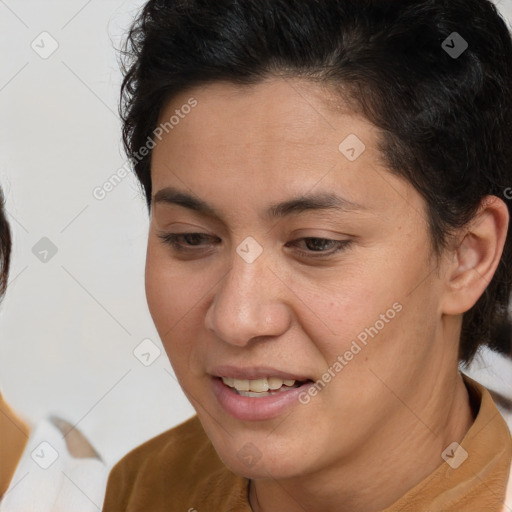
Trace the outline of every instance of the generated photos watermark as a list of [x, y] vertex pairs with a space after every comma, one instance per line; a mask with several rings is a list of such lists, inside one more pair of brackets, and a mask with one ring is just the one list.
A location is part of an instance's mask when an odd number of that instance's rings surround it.
[[[174, 130], [187, 115], [191, 113], [193, 108], [197, 107], [198, 101], [192, 97], [178, 109], [176, 109], [174, 114], [165, 122], [160, 124], [147, 139], [145, 144], [139, 150], [132, 155], [139, 162], [149, 155], [152, 150], [156, 147], [156, 143], [155, 139], [162, 140], [164, 133], [167, 134]], [[107, 196], [111, 192], [127, 177], [131, 174], [131, 166], [129, 161], [127, 161], [101, 185], [94, 188], [92, 192], [94, 198], [99, 201], [103, 201]]]
[[369, 337], [373, 340], [396, 316], [396, 315], [402, 311], [403, 307], [399, 302], [395, 302], [384, 314], [381, 314], [379, 319], [371, 326], [366, 328], [357, 335], [357, 340], [353, 340], [349, 348], [345, 351], [343, 355], [338, 355], [337, 359], [317, 381], [305, 391], [301, 392], [298, 397], [300, 403], [306, 405], [310, 403], [312, 398], [316, 396], [322, 390], [359, 354], [368, 345]]

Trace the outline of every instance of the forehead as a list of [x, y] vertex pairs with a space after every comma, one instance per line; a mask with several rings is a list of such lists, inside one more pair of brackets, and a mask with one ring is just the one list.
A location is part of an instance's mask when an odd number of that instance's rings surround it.
[[331, 141], [325, 139], [328, 132], [335, 137], [339, 137], [339, 133], [333, 133], [347, 125], [348, 120], [362, 135], [375, 137], [377, 133], [372, 124], [352, 111], [346, 102], [330, 88], [323, 87], [317, 83], [300, 79], [270, 78], [257, 84], [251, 85], [239, 85], [227, 82], [216, 82], [191, 89], [173, 98], [161, 110], [159, 123], [163, 124], [168, 120], [193, 97], [198, 105], [180, 128], [174, 127], [172, 131], [174, 135], [189, 129], [194, 132], [193, 143], [217, 144], [223, 142], [230, 145], [248, 142], [256, 142], [272, 144], [279, 142], [315, 145], [330, 145]]
[[[267, 204], [313, 191], [318, 192], [335, 191], [350, 201], [361, 204], [387, 215], [390, 205], [405, 207], [420, 207], [421, 200], [409, 184], [393, 175], [386, 169], [379, 149], [379, 132], [368, 120], [350, 110], [346, 103], [318, 84], [297, 79], [274, 79], [249, 86], [218, 82], [192, 89], [175, 97], [162, 108], [159, 121], [162, 125], [172, 117], [181, 114], [179, 122], [157, 142], [152, 161], [153, 192], [170, 185], [192, 190], [197, 195], [230, 197], [233, 205], [241, 198], [253, 200], [258, 196], [265, 198]], [[181, 108], [193, 99], [198, 105], [192, 110]]]

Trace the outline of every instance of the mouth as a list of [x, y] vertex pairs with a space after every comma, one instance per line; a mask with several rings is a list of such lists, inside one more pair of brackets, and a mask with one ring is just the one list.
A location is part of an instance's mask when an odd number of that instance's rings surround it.
[[312, 382], [310, 379], [301, 380], [289, 379], [283, 379], [279, 377], [266, 377], [252, 380], [246, 379], [240, 379], [232, 377], [221, 377], [222, 382], [228, 387], [235, 391], [238, 395], [253, 398], [262, 398], [288, 392], [295, 389]]
[[293, 379], [291, 375], [285, 374], [278, 376], [262, 376], [262, 370], [252, 373], [251, 377], [258, 377], [253, 379], [239, 378], [247, 376], [247, 372], [239, 372], [236, 378], [225, 372], [223, 376], [212, 376], [212, 390], [217, 402], [226, 413], [239, 420], [253, 422], [270, 420], [284, 415], [288, 411], [301, 405], [300, 397], [308, 391], [308, 387], [315, 384], [311, 379], [294, 376], [298, 379]]

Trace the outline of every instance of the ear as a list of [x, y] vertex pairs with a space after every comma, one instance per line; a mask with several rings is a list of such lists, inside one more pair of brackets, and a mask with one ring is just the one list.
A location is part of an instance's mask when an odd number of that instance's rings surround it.
[[461, 229], [461, 233], [457, 238], [458, 242], [455, 248], [451, 250], [446, 277], [446, 289], [442, 306], [442, 312], [451, 315], [462, 314], [470, 309], [478, 300], [492, 279], [500, 261], [507, 236], [509, 221], [509, 213], [506, 204], [499, 198], [495, 196], [486, 196], [482, 201], [478, 212], [469, 224]]

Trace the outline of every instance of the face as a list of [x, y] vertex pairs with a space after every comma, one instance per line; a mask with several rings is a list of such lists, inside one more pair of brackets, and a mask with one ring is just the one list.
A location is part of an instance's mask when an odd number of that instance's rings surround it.
[[[424, 201], [411, 185], [388, 172], [378, 149], [378, 132], [372, 124], [345, 108], [325, 88], [299, 80], [270, 79], [252, 87], [218, 83], [197, 88], [174, 98], [162, 111], [160, 120], [163, 124], [178, 112], [189, 112], [162, 137], [153, 152], [152, 171], [153, 197], [146, 272], [146, 291], [150, 311], [178, 379], [222, 461], [235, 472], [250, 478], [306, 476], [353, 457], [368, 458], [384, 439], [404, 435], [398, 426], [405, 415], [411, 415], [402, 403], [426, 403], [431, 390], [411, 385], [412, 381], [428, 381], [444, 364], [456, 364], [455, 350], [440, 343], [442, 281], [431, 259]], [[181, 106], [195, 103], [193, 110]]]

